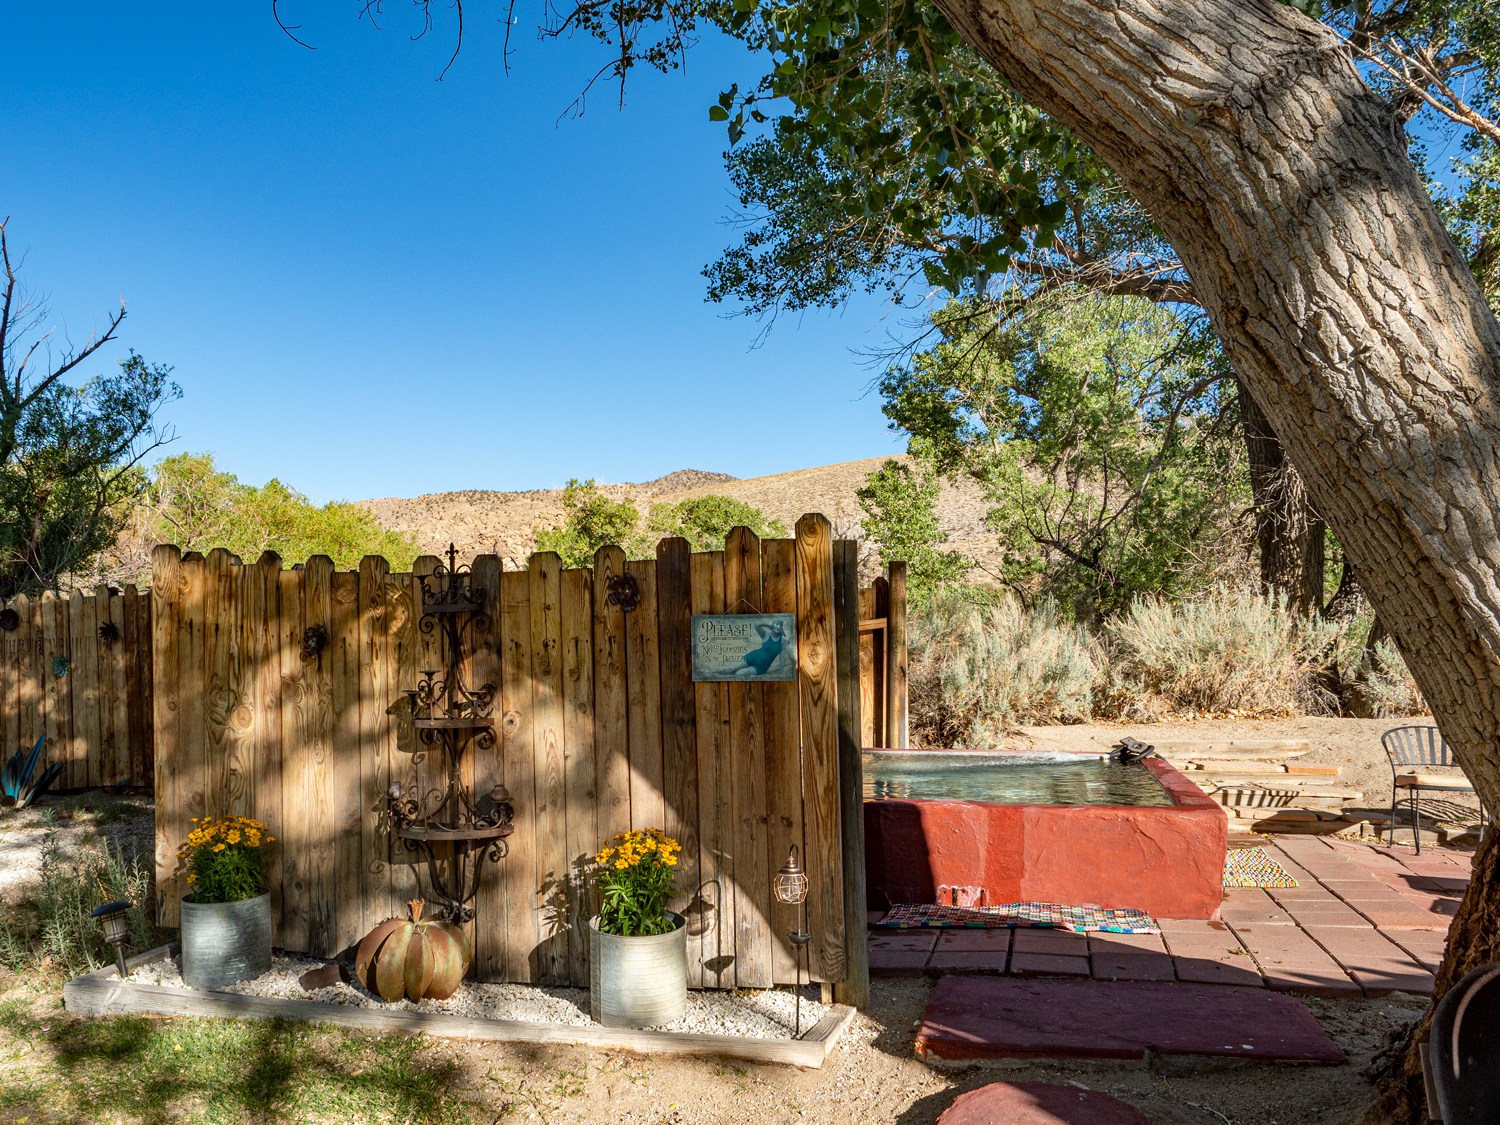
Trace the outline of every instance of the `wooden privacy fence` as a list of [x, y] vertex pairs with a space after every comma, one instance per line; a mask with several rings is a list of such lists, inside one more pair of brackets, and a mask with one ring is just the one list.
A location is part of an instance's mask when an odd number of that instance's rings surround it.
[[[503, 781], [516, 807], [508, 857], [486, 867], [470, 927], [479, 979], [586, 984], [588, 893], [581, 869], [606, 836], [658, 824], [684, 843], [675, 908], [689, 918], [689, 983], [705, 987], [761, 987], [794, 981], [793, 912], [772, 900], [771, 878], [797, 843], [810, 872], [811, 974], [823, 982], [864, 979], [864, 914], [858, 599], [855, 544], [835, 541], [823, 516], [799, 520], [795, 539], [762, 541], [738, 527], [722, 551], [691, 555], [684, 539], [663, 540], [654, 560], [626, 561], [618, 547], [602, 548], [591, 569], [563, 569], [553, 553], [534, 554], [527, 570], [503, 571], [496, 556], [478, 556], [471, 569], [490, 607], [465, 669], [470, 684], [497, 684], [495, 747], [470, 751], [465, 772], [477, 796]], [[324, 956], [343, 951], [425, 885], [425, 871], [390, 841], [384, 795], [393, 782], [436, 783], [438, 765], [414, 736], [405, 695], [422, 669], [442, 667], [433, 634], [421, 632], [418, 575], [432, 572], [438, 560], [424, 556], [409, 574], [391, 574], [384, 560], [368, 557], [357, 572], [337, 572], [323, 555], [289, 570], [273, 554], [245, 566], [221, 550], [203, 557], [160, 546], [152, 559], [159, 920], [174, 926], [181, 888], [174, 874], [175, 850], [194, 816], [240, 814], [266, 820], [280, 840], [272, 893], [278, 946]], [[693, 683], [688, 633], [692, 613], [795, 612], [799, 677], [788, 683]], [[628, 613], [607, 597], [612, 576], [633, 575], [642, 597]], [[320, 626], [327, 643], [314, 655], [306, 640]]]
[[15, 597], [0, 610], [0, 753], [7, 759], [18, 749], [31, 747], [40, 736], [46, 736], [45, 760], [57, 760], [63, 765], [54, 789], [77, 789], [106, 785], [150, 786], [152, 777], [150, 599], [131, 585], [119, 589], [100, 586], [93, 594], [75, 590], [70, 596]]

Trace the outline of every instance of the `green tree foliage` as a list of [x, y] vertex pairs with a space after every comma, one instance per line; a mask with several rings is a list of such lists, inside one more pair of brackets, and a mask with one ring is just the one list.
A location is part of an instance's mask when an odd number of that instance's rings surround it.
[[634, 501], [629, 496], [616, 501], [604, 494], [593, 479], [582, 481], [571, 479], [564, 490], [563, 503], [566, 514], [565, 524], [538, 532], [535, 543], [536, 551], [555, 551], [567, 567], [591, 566], [597, 549], [608, 544], [619, 544], [630, 558], [654, 558], [657, 544], [663, 538], [678, 536], [687, 539], [693, 551], [722, 550], [728, 531], [735, 526], [745, 525], [762, 538], [787, 536], [786, 527], [747, 503], [721, 495], [708, 495], [671, 503], [655, 503], [644, 522]]
[[[61, 576], [88, 566], [94, 557], [113, 543], [145, 481], [139, 462], [171, 436], [156, 421], [161, 406], [181, 395], [167, 367], [150, 364], [132, 351], [114, 373], [77, 381], [75, 371], [113, 339], [126, 313], [123, 306], [109, 318], [106, 329], [79, 348], [56, 357], [46, 349], [51, 330], [42, 328], [49, 313], [44, 303], [30, 296], [19, 281], [9, 251], [4, 221], [0, 221], [0, 597], [57, 586]], [[49, 360], [44, 368], [34, 366], [42, 356]]]
[[421, 550], [410, 536], [383, 528], [369, 511], [350, 503], [334, 501], [320, 507], [276, 478], [259, 487], [243, 484], [233, 475], [216, 468], [211, 455], [182, 454], [159, 462], [139, 514], [140, 534], [151, 542], [173, 542], [183, 549], [204, 552], [221, 547], [250, 562], [269, 549], [288, 563], [301, 562], [316, 554], [328, 555], [339, 568], [355, 568], [366, 554], [384, 557], [395, 571], [408, 570]]
[[536, 537], [536, 551], [556, 551], [565, 567], [591, 566], [597, 549], [608, 544], [626, 544], [632, 542], [640, 519], [639, 510], [632, 499], [612, 500], [602, 492], [593, 478], [583, 481], [570, 478], [564, 491], [563, 501], [566, 517], [564, 525], [540, 531]]
[[722, 550], [729, 532], [735, 526], [745, 526], [761, 538], [782, 538], [788, 536], [788, 529], [780, 522], [766, 517], [760, 510], [745, 502], [726, 496], [711, 494], [674, 503], [660, 503], [652, 505], [647, 521], [645, 545], [652, 553], [659, 539], [676, 536], [685, 538], [694, 552]]
[[981, 485], [991, 505], [987, 519], [1005, 549], [1001, 580], [1029, 597], [1046, 595], [1070, 602], [1083, 616], [1114, 613], [1140, 593], [1181, 593], [1207, 537], [1214, 535], [1224, 511], [1245, 499], [1233, 438], [1219, 422], [1227, 407], [1218, 352], [1169, 310], [1148, 301], [1077, 292], [1039, 304], [1011, 323], [997, 327], [986, 311], [958, 301], [933, 318], [938, 342], [890, 369], [880, 384], [889, 418], [917, 440], [913, 447], [940, 471], [965, 474]]
[[866, 536], [876, 544], [882, 566], [897, 560], [908, 564], [908, 596], [914, 605], [926, 604], [948, 584], [962, 579], [970, 566], [958, 552], [941, 549], [947, 538], [940, 526], [936, 510], [941, 480], [933, 464], [922, 456], [922, 443], [914, 441], [914, 458], [908, 463], [889, 460], [871, 474], [856, 495], [864, 514], [862, 525]]

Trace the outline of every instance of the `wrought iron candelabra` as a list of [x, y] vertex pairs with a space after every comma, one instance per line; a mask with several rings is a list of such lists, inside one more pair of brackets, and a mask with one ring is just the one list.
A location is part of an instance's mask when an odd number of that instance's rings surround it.
[[463, 779], [462, 760], [470, 747], [485, 751], [496, 744], [491, 712], [497, 690], [491, 682], [472, 688], [463, 677], [464, 653], [474, 634], [489, 627], [484, 588], [474, 586], [469, 568], [457, 565], [456, 548], [450, 543], [447, 566], [438, 566], [432, 575], [419, 577], [422, 601], [419, 629], [426, 635], [438, 635], [443, 668], [422, 670], [417, 685], [407, 691], [414, 730], [423, 744], [442, 749], [443, 783], [424, 789], [418, 781], [392, 784], [387, 797], [393, 833], [407, 851], [421, 855], [427, 867], [430, 896], [446, 919], [459, 925], [474, 918], [473, 905], [484, 861], [497, 862], [508, 852], [507, 838], [513, 833], [513, 807], [506, 786], [497, 783], [489, 789], [487, 806], [481, 810]]

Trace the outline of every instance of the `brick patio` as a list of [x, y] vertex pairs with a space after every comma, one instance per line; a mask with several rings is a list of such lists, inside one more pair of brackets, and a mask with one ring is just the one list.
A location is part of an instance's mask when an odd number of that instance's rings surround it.
[[1326, 996], [1379, 996], [1395, 991], [1430, 995], [1450, 922], [1469, 879], [1473, 852], [1431, 846], [1418, 857], [1407, 847], [1375, 847], [1312, 836], [1280, 836], [1264, 846], [1299, 882], [1297, 889], [1227, 889], [1220, 922], [1158, 919], [1162, 933], [1149, 935], [1081, 934], [1049, 929], [979, 929], [871, 930], [869, 945], [872, 976], [977, 973], [1228, 984]]

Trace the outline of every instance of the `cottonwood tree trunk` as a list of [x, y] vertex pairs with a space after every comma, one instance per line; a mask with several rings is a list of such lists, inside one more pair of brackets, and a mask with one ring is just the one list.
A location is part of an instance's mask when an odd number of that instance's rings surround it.
[[[1490, 807], [1500, 810], [1500, 327], [1465, 261], [1456, 251], [1406, 155], [1403, 128], [1361, 80], [1333, 32], [1277, 0], [935, 0], [963, 36], [1025, 98], [1055, 116], [1109, 163], [1178, 250], [1230, 358], [1305, 479], [1312, 500], [1355, 564], [1367, 594], [1401, 650], [1459, 760]], [[1470, 936], [1500, 928], [1500, 890], [1494, 844], [1482, 850], [1441, 975], [1447, 982], [1490, 949]], [[1410, 1102], [1387, 1106], [1388, 1121], [1415, 1117]]]
[[1304, 481], [1290, 461], [1263, 411], [1241, 381], [1239, 388], [1239, 403], [1250, 477], [1261, 582], [1268, 589], [1285, 595], [1290, 611], [1302, 616], [1319, 615], [1324, 605], [1325, 524], [1310, 503]]

